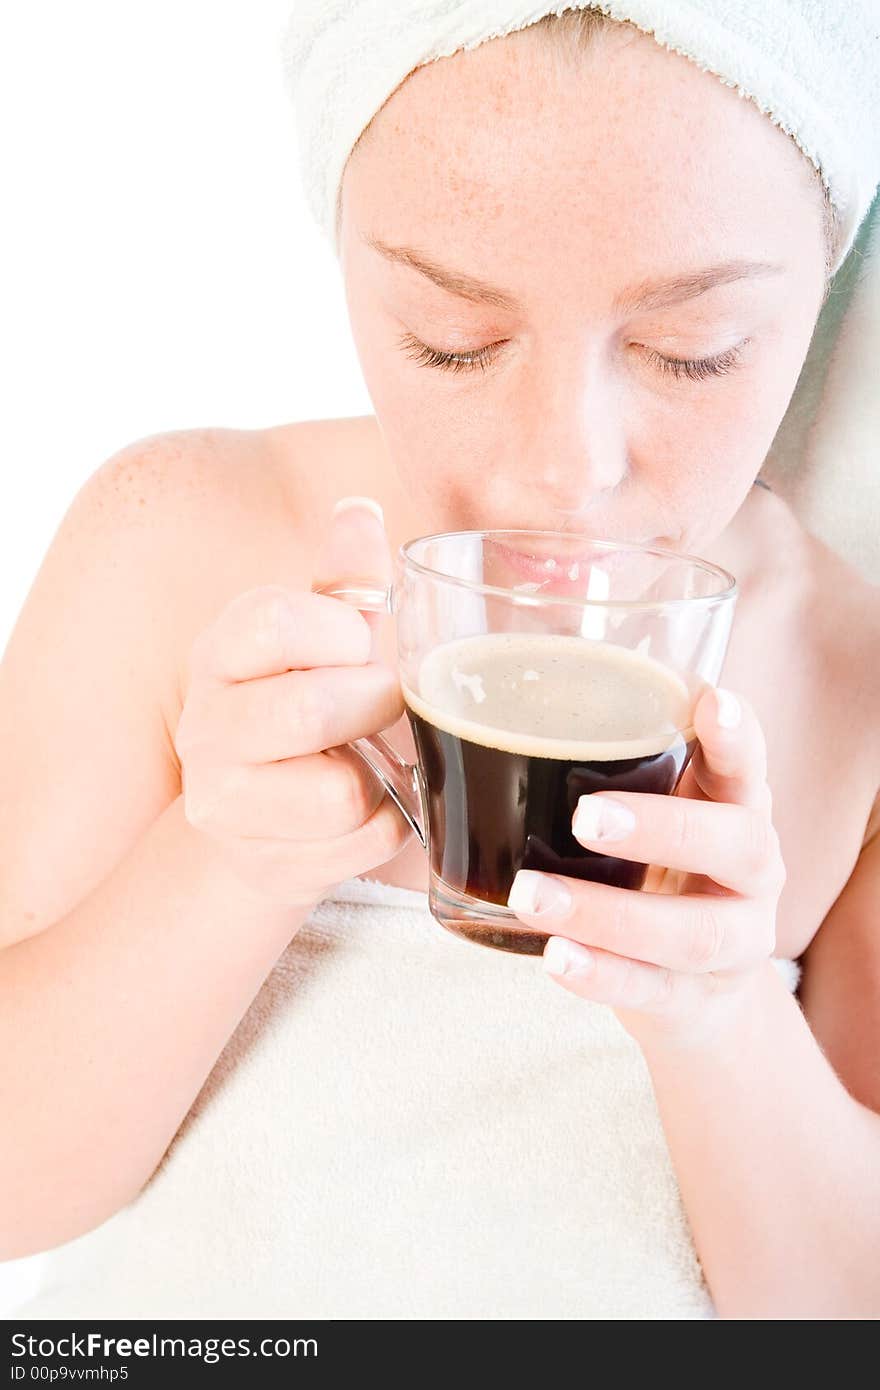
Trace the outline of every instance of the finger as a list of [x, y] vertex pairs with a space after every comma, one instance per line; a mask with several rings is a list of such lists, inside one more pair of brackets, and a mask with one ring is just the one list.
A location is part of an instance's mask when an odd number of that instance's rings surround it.
[[773, 953], [775, 943], [772, 913], [758, 909], [746, 899], [705, 895], [656, 894], [612, 887], [534, 871], [518, 871], [507, 904], [525, 924], [547, 930], [581, 943], [676, 971], [699, 974], [744, 968]]
[[252, 880], [256, 874], [263, 893], [289, 905], [312, 904], [316, 897], [333, 885], [368, 872], [393, 858], [411, 843], [413, 832], [392, 799], [386, 796], [377, 809], [363, 825], [345, 835], [300, 844], [276, 837], [242, 839], [238, 835], [226, 838], [221, 833], [215, 837], [225, 848], [231, 860], [240, 859], [244, 873]]
[[672, 1010], [685, 992], [698, 993], [704, 988], [702, 981], [694, 977], [686, 979], [663, 967], [647, 964], [597, 949], [589, 949], [560, 937], [551, 936], [546, 944], [542, 959], [545, 970], [556, 982], [580, 997], [610, 1006], [660, 1014]]
[[222, 766], [267, 763], [317, 753], [392, 726], [401, 716], [404, 708], [399, 682], [390, 668], [372, 662], [358, 667], [321, 667], [306, 671], [293, 671], [261, 680], [233, 684], [184, 710], [175, 736], [175, 747], [181, 759], [211, 758]]
[[209, 777], [193, 779], [184, 772], [184, 794], [187, 819], [197, 828], [205, 829], [215, 836], [224, 834], [242, 839], [313, 841], [332, 839], [351, 833], [370, 819], [385, 797], [385, 788], [357, 755], [349, 749], [335, 748], [324, 752], [256, 766], [240, 765], [216, 770]]
[[729, 691], [708, 688], [700, 698], [695, 709], [694, 723], [699, 742], [689, 770], [696, 785], [703, 794], [712, 800], [748, 806], [768, 807], [766, 741], [755, 712], [745, 700]]
[[642, 1034], [646, 1018], [651, 1020], [651, 1031], [672, 1041], [675, 1047], [702, 1047], [709, 1043], [723, 1022], [716, 1004], [725, 996], [732, 1003], [741, 992], [742, 976], [737, 974], [688, 975], [635, 961], [592, 948], [588, 949], [557, 937], [550, 937], [545, 948], [542, 963], [551, 980], [581, 998], [614, 1008], [619, 1020], [634, 1038]]
[[279, 585], [267, 585], [245, 592], [231, 601], [216, 619], [194, 642], [190, 656], [190, 677], [221, 683], [244, 682], [296, 669], [363, 664], [369, 660], [371, 633], [361, 614], [351, 606], [328, 597], [289, 590]]
[[707, 876], [723, 887], [753, 898], [780, 890], [783, 870], [778, 837], [767, 814], [756, 807], [649, 794], [596, 792], [581, 797], [573, 817], [572, 832], [579, 843], [602, 854]]
[[[337, 502], [319, 546], [314, 564], [312, 587], [314, 591], [332, 584], [360, 581], [367, 586], [384, 590], [391, 582], [393, 575], [393, 558], [385, 530], [382, 508], [378, 502], [369, 497], [344, 497]], [[363, 615], [373, 636], [371, 654], [375, 660], [379, 656], [377, 640], [384, 614], [364, 610]]]
[[412, 843], [414, 834], [405, 818], [391, 798], [386, 795], [379, 807], [363, 825], [347, 834], [334, 839], [328, 839], [309, 846], [310, 875], [325, 883], [338, 884], [346, 879], [364, 874], [393, 858]]

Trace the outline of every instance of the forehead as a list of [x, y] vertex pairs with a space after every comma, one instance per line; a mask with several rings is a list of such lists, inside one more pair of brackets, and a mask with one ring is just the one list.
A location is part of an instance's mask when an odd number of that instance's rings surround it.
[[508, 265], [553, 250], [575, 257], [617, 247], [651, 249], [647, 242], [666, 241], [706, 262], [701, 242], [714, 237], [719, 253], [781, 254], [792, 236], [792, 219], [808, 185], [808, 165], [791, 140], [749, 101], [691, 62], [628, 27], [614, 26], [597, 37], [588, 51], [565, 54], [544, 38], [526, 33], [509, 35], [417, 69], [383, 106], [345, 173], [345, 202], [362, 231], [442, 250], [460, 250], [473, 268], [485, 246], [487, 274], [500, 251]]

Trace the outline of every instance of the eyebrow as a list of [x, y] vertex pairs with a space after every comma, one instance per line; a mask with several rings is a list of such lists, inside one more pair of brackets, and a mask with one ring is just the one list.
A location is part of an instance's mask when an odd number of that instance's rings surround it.
[[[736, 281], [780, 274], [785, 268], [778, 264], [756, 261], [737, 260], [718, 264], [662, 280], [644, 281], [623, 291], [615, 297], [613, 308], [616, 313], [628, 313], [666, 307], [695, 298], [715, 287]], [[522, 307], [516, 298], [507, 291], [464, 273], [440, 265], [429, 257], [407, 246], [391, 246], [374, 236], [368, 235], [362, 238], [366, 243], [390, 262], [401, 264], [415, 270], [449, 293], [476, 303], [486, 304], [510, 312], [517, 312]]]

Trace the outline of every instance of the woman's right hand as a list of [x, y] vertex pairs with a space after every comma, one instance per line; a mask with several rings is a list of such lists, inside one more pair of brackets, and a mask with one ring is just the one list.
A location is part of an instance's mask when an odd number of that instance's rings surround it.
[[[191, 825], [221, 845], [232, 869], [257, 893], [273, 903], [306, 908], [318, 901], [333, 885], [373, 869], [399, 853], [412, 837], [404, 818], [358, 755], [343, 744], [388, 728], [402, 716], [403, 702], [396, 672], [371, 659], [373, 628], [362, 614], [342, 600], [268, 584], [238, 595], [193, 642], [190, 661], [190, 684], [173, 743], [182, 767], [185, 818]], [[338, 523], [348, 538], [360, 528], [359, 561], [382, 547], [390, 564], [384, 532], [372, 514], [359, 507]]]

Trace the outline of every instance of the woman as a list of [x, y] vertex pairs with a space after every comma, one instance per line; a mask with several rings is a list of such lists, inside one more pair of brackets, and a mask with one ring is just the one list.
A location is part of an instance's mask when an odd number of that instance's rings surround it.
[[[874, 1317], [880, 1308], [874, 1175], [880, 1151], [878, 942], [872, 919], [880, 874], [876, 591], [803, 529], [783, 501], [755, 482], [794, 389], [829, 281], [867, 203], [830, 196], [794, 140], [711, 72], [628, 24], [577, 14], [506, 33], [488, 22], [473, 44], [411, 71], [368, 124], [346, 132], [338, 223], [332, 159], [316, 205], [334, 220], [354, 336], [377, 416], [243, 432], [195, 431], [137, 444], [102, 467], [76, 500], [30, 595], [2, 667], [8, 811], [2, 824], [3, 1052], [18, 1148], [3, 1156], [3, 1256], [60, 1246], [43, 1295], [22, 1314], [490, 1317], [713, 1317]], [[551, 924], [547, 988], [521, 960], [466, 948], [428, 925], [425, 854], [344, 743], [382, 728], [409, 755], [390, 626], [309, 590], [349, 574], [386, 579], [392, 550], [414, 534], [482, 526], [537, 526], [663, 544], [722, 563], [742, 589], [722, 693], [704, 695], [695, 716], [701, 744], [684, 796], [600, 798], [609, 818], [577, 830], [583, 842], [671, 870], [662, 893], [626, 894], [549, 875], [519, 874], [511, 901], [524, 922]], [[772, 957], [803, 961], [799, 1008]], [[48, 650], [64, 690], [43, 677]]]

